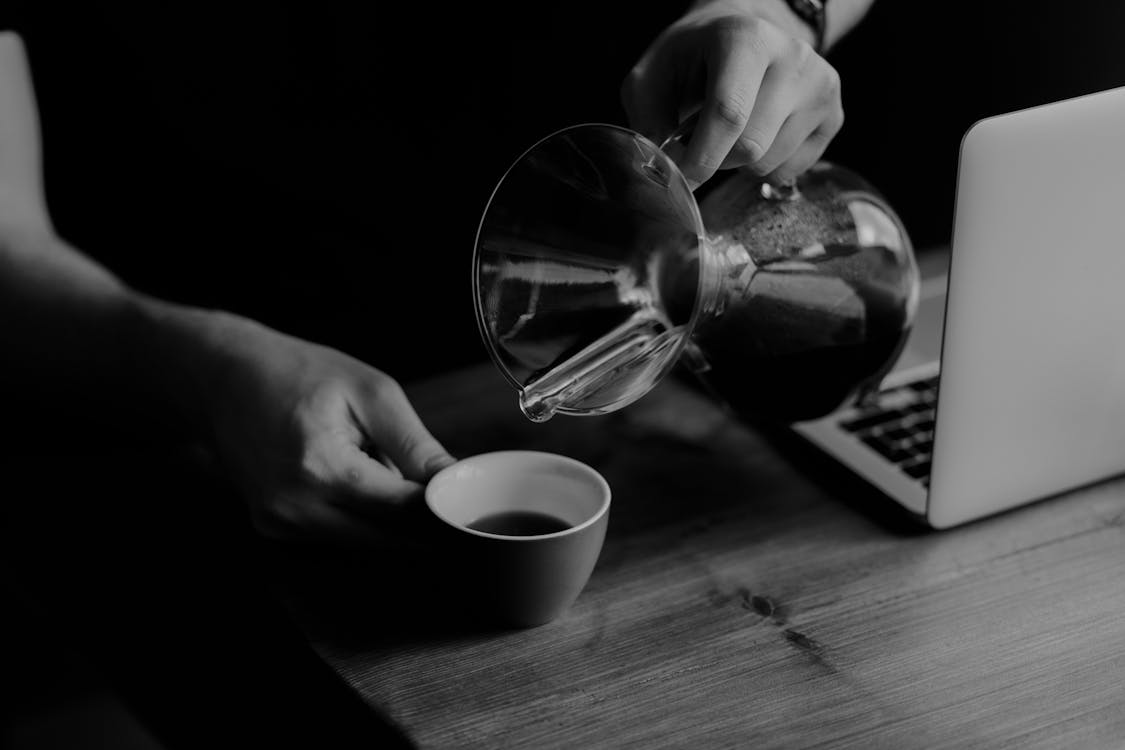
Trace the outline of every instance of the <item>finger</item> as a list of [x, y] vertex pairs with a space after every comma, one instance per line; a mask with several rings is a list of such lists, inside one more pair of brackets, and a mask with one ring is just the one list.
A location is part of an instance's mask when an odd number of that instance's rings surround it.
[[778, 165], [770, 170], [767, 174], [772, 181], [779, 183], [790, 183], [816, 163], [821, 157], [840, 127], [842, 116], [842, 111], [838, 117], [832, 117], [811, 133], [798, 147], [793, 153]]
[[292, 521], [296, 524], [316, 522], [319, 507], [330, 507], [353, 514], [382, 529], [391, 529], [408, 525], [422, 506], [423, 486], [408, 480], [369, 456], [349, 437], [341, 433], [318, 439], [310, 445], [302, 459], [298, 485], [290, 494], [268, 508], [272, 516]]
[[367, 454], [356, 444], [341, 440], [333, 444], [327, 444], [321, 449], [327, 454], [324, 459], [328, 469], [325, 484], [351, 507], [362, 511], [368, 516], [378, 517], [392, 515], [401, 511], [404, 506], [421, 495], [422, 485], [404, 478], [396, 466], [387, 466]]
[[327, 501], [348, 515], [375, 525], [384, 536], [399, 542], [395, 547], [418, 547], [424, 544], [426, 517], [423, 485], [405, 478], [393, 463], [386, 464], [371, 457], [358, 445], [346, 442], [331, 449], [330, 473], [334, 480], [327, 483], [325, 495]]
[[782, 163], [791, 158], [816, 129], [820, 121], [812, 112], [798, 111], [787, 117], [773, 138], [767, 151], [756, 160], [746, 165], [753, 173], [764, 176], [771, 173]]
[[343, 513], [340, 518], [358, 526], [371, 523], [383, 539], [382, 543], [395, 542], [394, 546], [418, 546], [424, 544], [427, 520], [432, 518], [424, 503], [424, 486], [404, 478], [357, 450], [356, 466], [364, 478], [357, 480], [354, 472], [349, 473], [347, 481], [330, 487], [327, 496], [329, 503]]
[[439, 442], [429, 433], [397, 383], [389, 378], [378, 384], [373, 395], [365, 399], [360, 411], [368, 436], [391, 460], [401, 471], [405, 479], [420, 483], [424, 483], [441, 469], [455, 462]]
[[701, 184], [715, 174], [743, 132], [750, 117], [769, 63], [769, 58], [760, 39], [750, 37], [753, 27], [737, 26], [733, 28], [723, 27], [717, 30], [718, 36], [707, 61], [708, 69], [705, 97], [698, 122], [680, 166], [686, 177], [693, 183]]
[[670, 76], [660, 74], [654, 61], [644, 58], [630, 72], [623, 81], [621, 89], [621, 100], [630, 127], [659, 144], [674, 131], [678, 124], [678, 94]]
[[[758, 166], [769, 153], [779, 147], [791, 149], [784, 156], [790, 155], [816, 125], [816, 121], [810, 122], [803, 133], [788, 133], [793, 142], [779, 144], [777, 140], [796, 109], [797, 99], [791, 77], [777, 66], [772, 66], [765, 74], [752, 110], [741, 133], [722, 164], [723, 169], [746, 165], [759, 174], [765, 174]], [[797, 125], [802, 124], [801, 120], [812, 120], [808, 117], [798, 118]]]
[[[765, 153], [755, 162], [748, 166], [759, 175], [765, 175], [775, 171], [781, 164], [791, 159], [810, 137], [825, 148], [843, 124], [843, 112], [839, 102], [838, 89], [832, 83], [836, 77], [833, 69], [824, 75], [817, 75], [815, 83], [802, 87], [804, 100], [796, 105], [783, 104], [778, 112], [789, 112]], [[756, 107], [746, 130], [758, 128], [758, 112]], [[760, 101], [766, 99], [764, 86]]]
[[402, 479], [402, 473], [394, 463], [386, 452], [381, 450], [376, 446], [368, 442], [361, 446], [361, 450], [385, 467], [393, 474]]

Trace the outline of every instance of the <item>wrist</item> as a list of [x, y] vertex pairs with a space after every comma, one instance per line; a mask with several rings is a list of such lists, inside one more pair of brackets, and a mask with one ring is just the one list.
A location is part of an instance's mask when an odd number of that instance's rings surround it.
[[691, 10], [715, 13], [726, 13], [759, 18], [783, 30], [795, 38], [806, 42], [816, 50], [819, 41], [817, 32], [811, 24], [800, 17], [787, 0], [697, 0]]
[[136, 386], [158, 407], [167, 410], [167, 416], [201, 437], [209, 432], [209, 400], [214, 394], [223, 369], [223, 331], [242, 319], [229, 313], [182, 306], [139, 294], [132, 298], [128, 314], [126, 349], [132, 364]]

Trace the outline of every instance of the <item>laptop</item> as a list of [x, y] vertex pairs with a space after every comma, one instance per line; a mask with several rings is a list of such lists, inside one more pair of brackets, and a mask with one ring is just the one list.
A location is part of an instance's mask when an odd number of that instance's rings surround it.
[[797, 434], [839, 460], [932, 528], [947, 528], [1125, 473], [1125, 91], [1124, 87], [984, 119], [969, 129], [961, 144], [952, 242], [946, 271], [924, 275], [915, 323], [904, 350], [873, 403], [845, 408], [823, 419], [792, 425]]

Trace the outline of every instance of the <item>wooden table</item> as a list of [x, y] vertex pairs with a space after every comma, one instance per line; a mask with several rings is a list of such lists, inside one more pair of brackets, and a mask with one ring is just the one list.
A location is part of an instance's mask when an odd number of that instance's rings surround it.
[[413, 579], [409, 563], [388, 563], [360, 573], [341, 562], [293, 565], [284, 575], [282, 589], [295, 618], [320, 655], [366, 700], [396, 722], [423, 748], [520, 747], [1057, 747], [1123, 745], [1125, 733], [1125, 482], [1107, 483], [950, 531], [925, 532], [896, 515], [866, 486], [794, 444], [751, 429], [684, 384], [671, 379], [624, 411], [596, 418], [558, 418], [544, 425], [532, 425], [519, 414], [514, 393], [490, 364], [418, 385], [410, 396], [433, 431], [457, 455], [514, 447], [557, 451], [590, 463], [604, 474], [614, 491], [608, 536], [598, 565], [580, 599], [564, 617], [536, 629], [499, 632], [460, 627], [455, 613], [428, 596], [424, 578]]

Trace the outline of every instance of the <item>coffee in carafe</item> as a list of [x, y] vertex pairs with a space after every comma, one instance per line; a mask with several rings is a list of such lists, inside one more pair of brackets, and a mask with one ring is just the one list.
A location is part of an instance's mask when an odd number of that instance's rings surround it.
[[906, 231], [886, 201], [857, 175], [840, 167], [820, 162], [791, 186], [777, 187], [740, 170], [721, 175], [704, 189], [698, 202], [673, 161], [651, 141], [628, 129], [605, 125], [580, 125], [559, 132], [535, 144], [509, 170], [493, 194], [478, 233], [473, 266], [474, 298], [482, 337], [499, 369], [518, 390], [520, 407], [529, 418], [540, 422], [556, 414], [593, 415], [620, 409], [645, 394], [679, 362], [687, 363], [727, 403], [744, 415], [790, 422], [822, 416], [875, 386], [894, 361], [909, 332], [918, 300], [918, 270]]

